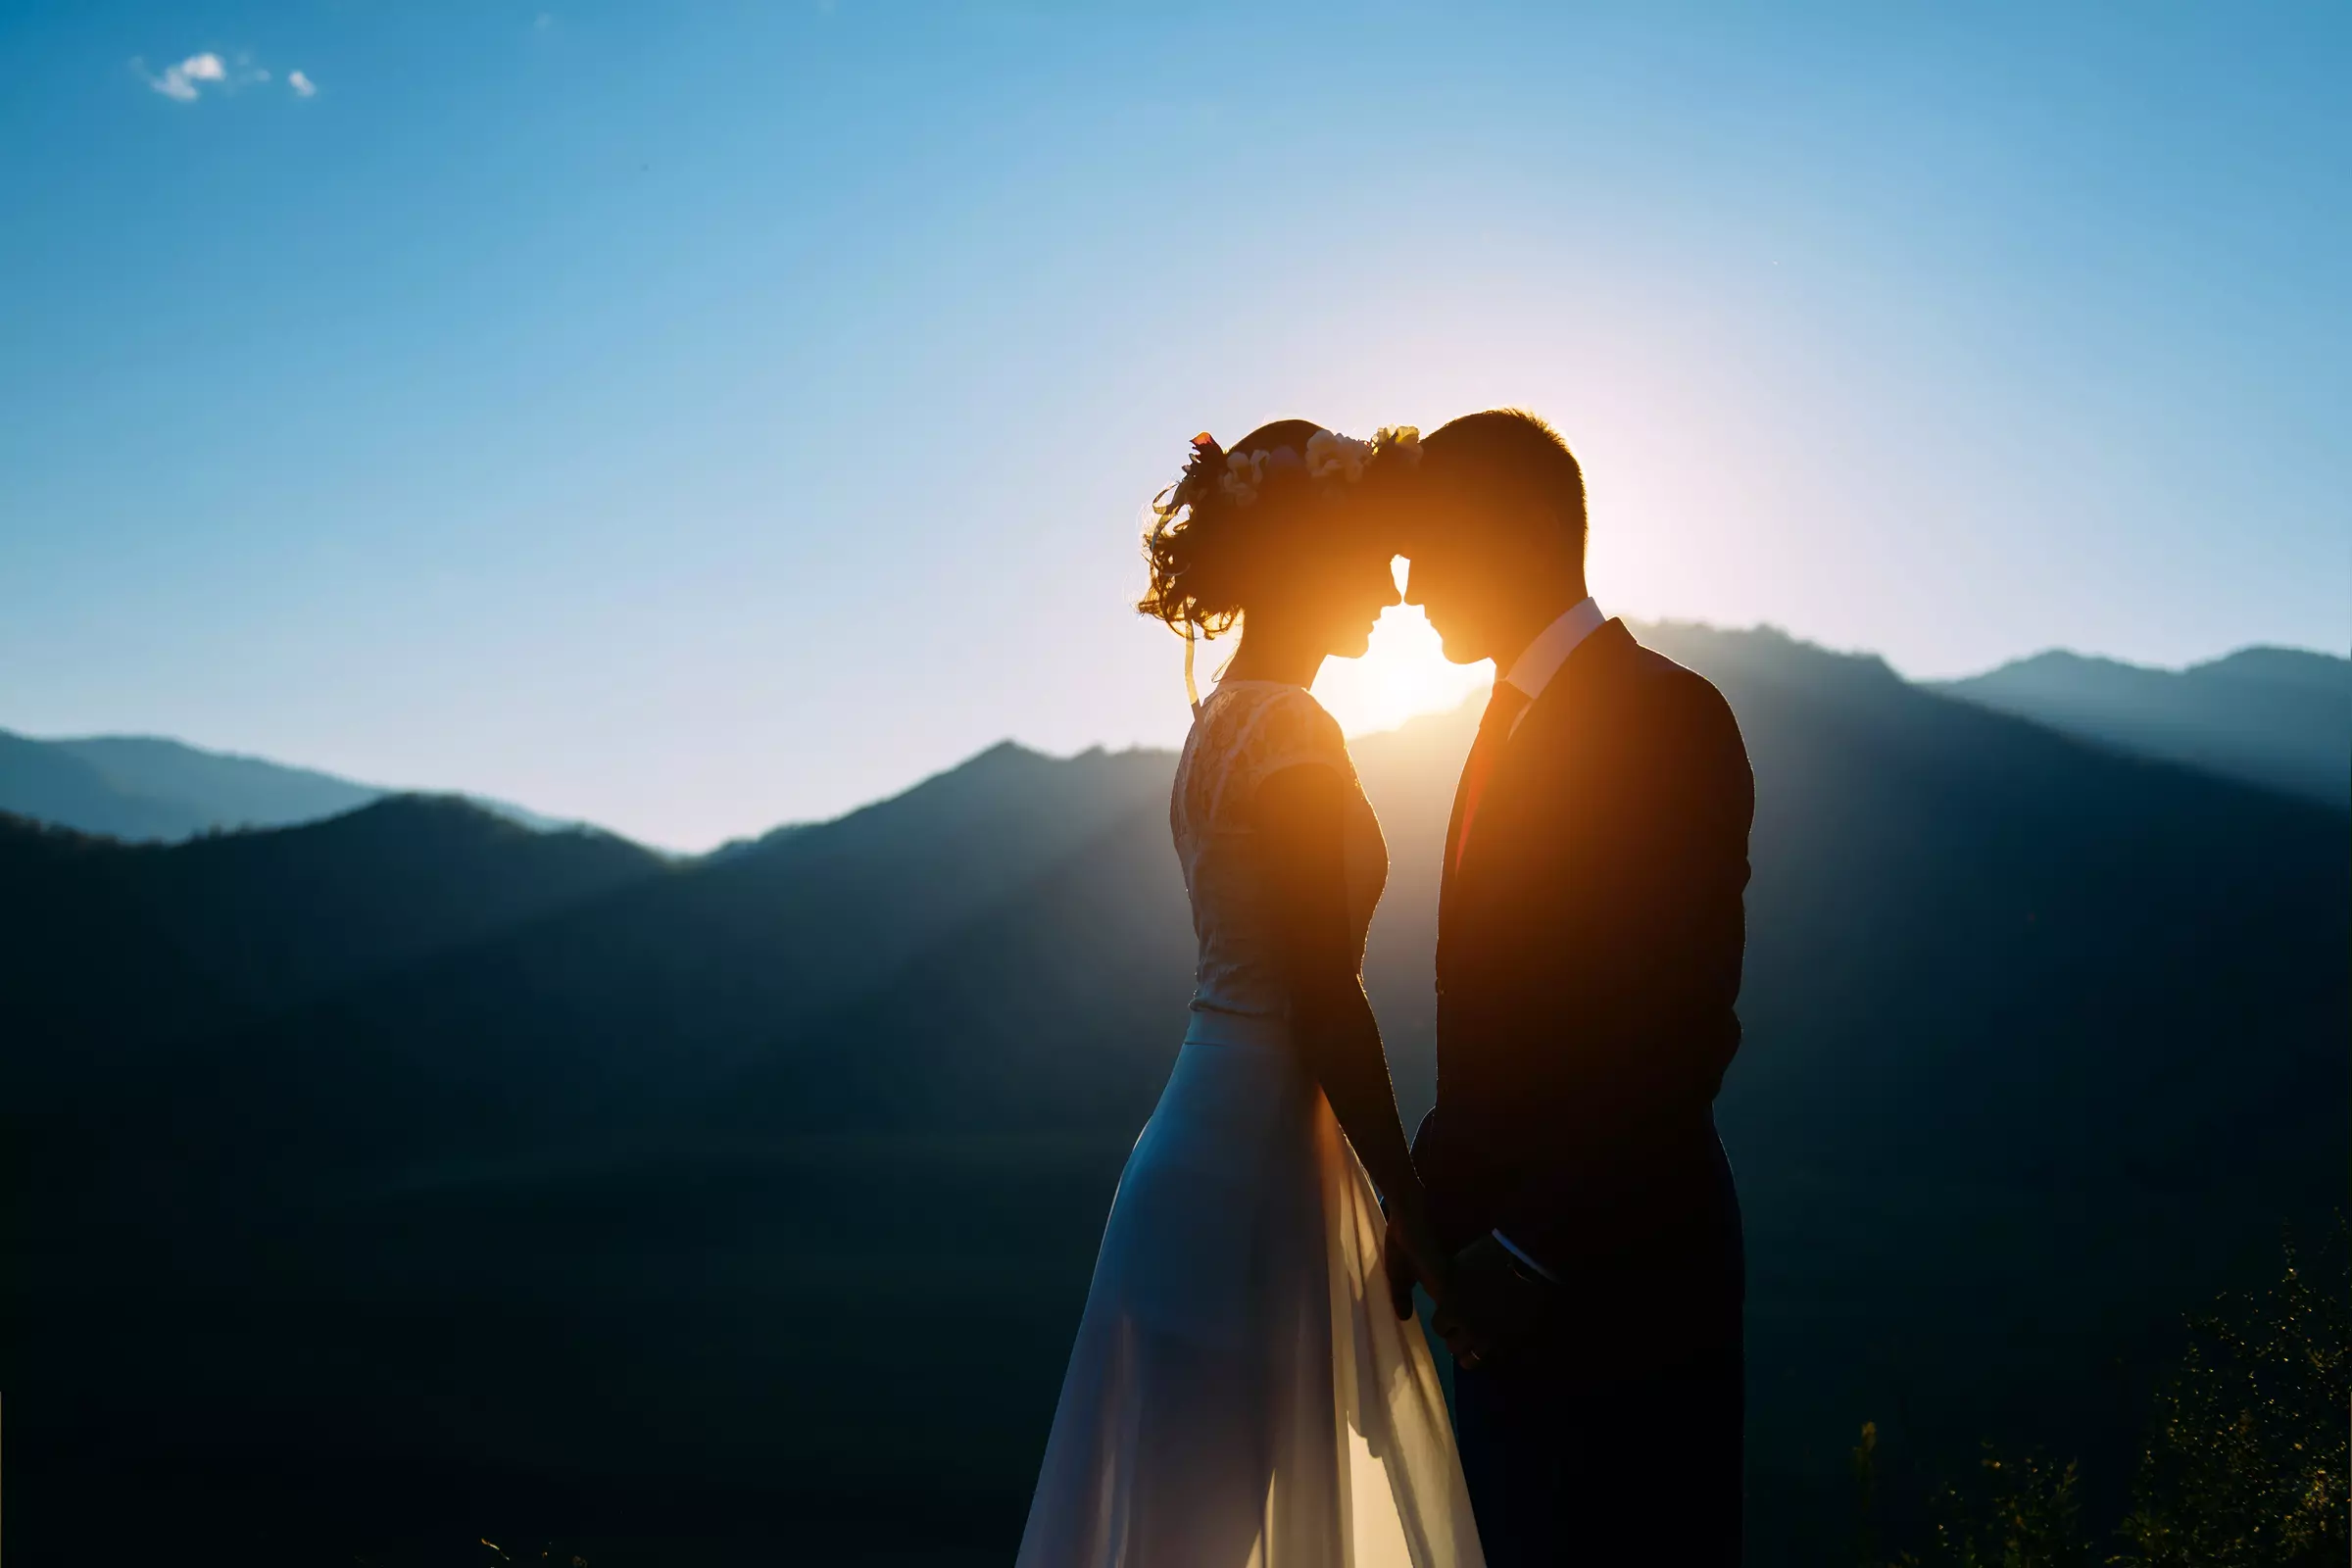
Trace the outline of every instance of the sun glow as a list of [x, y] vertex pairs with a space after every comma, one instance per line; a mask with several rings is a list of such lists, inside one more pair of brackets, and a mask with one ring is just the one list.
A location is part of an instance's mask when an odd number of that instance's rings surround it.
[[1494, 679], [1491, 662], [1455, 666], [1444, 658], [1441, 639], [1418, 607], [1398, 605], [1388, 608], [1375, 627], [1366, 656], [1356, 661], [1327, 660], [1312, 690], [1315, 697], [1338, 718], [1345, 733], [1354, 735], [1392, 729], [1418, 714], [1454, 709]]

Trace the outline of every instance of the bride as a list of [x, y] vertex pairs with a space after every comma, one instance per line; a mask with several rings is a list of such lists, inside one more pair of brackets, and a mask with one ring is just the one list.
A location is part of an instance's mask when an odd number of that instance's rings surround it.
[[1240, 649], [1196, 715], [1176, 775], [1170, 817], [1200, 947], [1190, 1023], [1171, 1077], [1127, 1164], [1112, 1205], [1018, 1558], [1024, 1568], [1481, 1568], [1481, 1552], [1433, 1361], [1416, 1324], [1398, 1322], [1384, 1272], [1376, 1187], [1423, 1282], [1443, 1297], [1449, 1262], [1428, 1220], [1360, 974], [1366, 930], [1387, 875], [1386, 848], [1336, 723], [1306, 691], [1326, 657], [1361, 657], [1381, 610], [1396, 601], [1388, 543], [1368, 521], [1364, 491], [1419, 457], [1413, 431], [1388, 431], [1366, 444], [1293, 419], [1261, 427], [1228, 454], [1203, 434], [1147, 539], [1152, 583], [1139, 608], [1186, 635], [1188, 688], [1193, 639], [1243, 627]]

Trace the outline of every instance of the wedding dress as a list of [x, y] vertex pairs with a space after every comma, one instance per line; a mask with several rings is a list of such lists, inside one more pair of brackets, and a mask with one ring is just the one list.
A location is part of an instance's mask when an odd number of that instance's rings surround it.
[[1483, 1560], [1433, 1360], [1418, 1326], [1395, 1318], [1381, 1268], [1382, 1218], [1370, 1184], [1317, 1086], [1291, 1048], [1270, 899], [1247, 811], [1260, 780], [1289, 766], [1328, 765], [1347, 786], [1346, 865], [1357, 956], [1387, 874], [1386, 849], [1334, 719], [1297, 685], [1226, 680], [1200, 705], [1177, 771], [1170, 815], [1200, 948], [1190, 1026], [1171, 1077], [1126, 1166], [1114, 1198], [1017, 1562], [1027, 1568], [1481, 1568]]

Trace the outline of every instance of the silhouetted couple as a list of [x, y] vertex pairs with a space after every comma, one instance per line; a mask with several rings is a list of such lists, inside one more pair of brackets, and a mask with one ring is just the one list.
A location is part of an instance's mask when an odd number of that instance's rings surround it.
[[[1146, 541], [1152, 581], [1141, 607], [1193, 640], [1241, 629], [1238, 651], [1196, 715], [1177, 772], [1170, 815], [1200, 947], [1190, 1023], [1172, 1076], [1117, 1189], [1021, 1549], [1022, 1568], [1422, 1568], [1735, 1563], [1740, 1554], [1743, 1270], [1738, 1204], [1710, 1107], [1737, 1044], [1752, 780], [1735, 718], [1710, 683], [1642, 646], [1587, 595], [1583, 473], [1552, 429], [1528, 414], [1496, 412], [1356, 442], [1298, 420], [1264, 426], [1227, 451], [1203, 434]], [[1500, 674], [1466, 760], [1446, 840], [1438, 927], [1438, 1102], [1408, 1149], [1360, 972], [1366, 931], [1387, 875], [1387, 850], [1335, 720], [1307, 693], [1324, 660], [1363, 655], [1398, 557], [1451, 662], [1493, 661]], [[1452, 1419], [1412, 1302], [1417, 1282], [1455, 1359]]]

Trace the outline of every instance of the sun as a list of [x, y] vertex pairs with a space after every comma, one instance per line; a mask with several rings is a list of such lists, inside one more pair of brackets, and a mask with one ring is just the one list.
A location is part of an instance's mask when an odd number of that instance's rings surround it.
[[1454, 709], [1494, 681], [1492, 662], [1456, 665], [1444, 659], [1441, 640], [1418, 606], [1389, 607], [1375, 626], [1366, 655], [1355, 661], [1327, 660], [1313, 688], [1313, 695], [1339, 720], [1344, 732], [1351, 736], [1395, 728], [1418, 714]]

